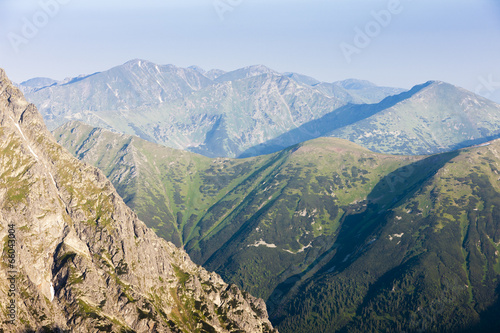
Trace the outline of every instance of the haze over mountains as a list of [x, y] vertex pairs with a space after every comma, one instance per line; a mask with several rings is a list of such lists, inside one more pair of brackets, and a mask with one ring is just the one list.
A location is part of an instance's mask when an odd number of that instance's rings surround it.
[[[226, 73], [219, 71], [204, 72], [200, 69], [184, 69], [169, 65], [161, 66], [142, 60], [135, 60], [104, 72], [74, 79], [47, 87], [42, 87], [45, 80], [39, 79], [22, 83], [21, 88], [26, 87], [27, 98], [39, 107], [49, 128], [53, 129], [69, 120], [81, 120], [92, 125], [111, 129], [123, 133], [136, 135], [147, 140], [180, 149], [186, 149], [209, 156], [237, 156], [245, 150], [274, 138], [311, 120], [316, 119], [348, 103], [377, 102], [385, 97], [401, 91], [400, 89], [378, 87], [368, 82], [352, 80], [330, 84], [321, 83], [311, 86], [315, 79], [296, 74], [280, 74], [263, 66], [253, 66]], [[41, 85], [33, 90], [37, 82]]]
[[266, 300], [274, 323], [281, 332], [332, 332], [340, 330], [358, 332], [393, 331], [476, 331], [495, 332], [499, 327], [494, 312], [499, 311], [500, 243], [500, 228], [496, 201], [500, 198], [500, 140], [484, 146], [432, 156], [396, 156], [377, 154], [344, 140], [323, 138], [302, 143], [274, 154], [246, 159], [209, 158], [156, 145], [143, 140], [74, 122], [65, 125], [54, 132], [58, 141], [81, 159], [102, 169], [131, 207], [160, 235], [183, 246], [196, 262], [221, 274], [225, 279]]
[[449, 151], [485, 142], [500, 136], [500, 105], [461, 88], [440, 81], [430, 81], [424, 84], [416, 86], [409, 91], [388, 97], [376, 104], [349, 104], [277, 137], [265, 143], [252, 148], [239, 156], [251, 156], [273, 152], [293, 144], [320, 137], [327, 136], [343, 138], [361, 145], [373, 151], [392, 154], [400, 154], [421, 155]]
[[106, 71], [59, 82], [42, 78], [34, 79], [20, 84], [28, 99], [37, 105], [51, 130], [68, 121], [76, 120], [122, 133], [136, 135], [149, 141], [199, 153], [209, 157], [248, 157], [274, 152], [294, 144], [322, 136], [341, 137], [360, 144], [374, 151], [396, 154], [428, 154], [446, 151], [490, 140], [500, 134], [499, 105], [465, 90], [446, 83], [430, 81], [405, 92], [401, 89], [376, 86], [370, 82], [352, 79], [333, 83], [325, 83], [297, 73], [280, 73], [261, 65], [247, 67], [226, 73], [219, 70], [205, 71], [199, 67], [179, 68], [171, 65], [161, 66], [142, 60], [134, 60]]

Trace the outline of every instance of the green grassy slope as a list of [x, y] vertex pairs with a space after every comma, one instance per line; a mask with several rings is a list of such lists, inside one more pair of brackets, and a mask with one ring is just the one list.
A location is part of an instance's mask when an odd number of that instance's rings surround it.
[[[312, 277], [295, 293], [287, 295], [288, 300], [275, 309], [273, 316], [281, 332], [335, 332], [423, 331], [428, 332], [488, 331], [496, 332], [500, 327], [494, 315], [500, 308], [499, 304], [500, 197], [499, 171], [500, 143], [496, 141], [490, 146], [465, 150], [450, 156], [442, 155], [429, 158], [430, 165], [440, 165], [435, 175], [424, 179], [413, 188], [400, 184], [408, 192], [403, 198], [397, 198], [381, 212], [377, 213], [379, 203], [375, 203], [365, 211], [351, 215], [349, 223], [344, 223], [335, 242], [338, 250], [324, 270]], [[367, 229], [367, 220], [377, 226], [371, 230]], [[423, 161], [410, 166], [417, 171]], [[442, 164], [435, 158], [445, 158]]]
[[103, 169], [126, 201], [158, 234], [183, 246], [195, 261], [248, 291], [265, 299], [280, 332], [371, 331], [422, 330], [426, 331], [461, 330], [480, 323], [487, 329], [489, 312], [497, 300], [500, 240], [499, 211], [500, 143], [432, 156], [393, 156], [374, 153], [345, 140], [330, 138], [321, 138], [294, 146], [274, 154], [247, 159], [212, 159], [155, 145], [139, 139], [93, 128], [74, 122], [54, 132], [57, 139], [77, 156]]
[[[376, 184], [387, 174], [421, 158], [416, 157], [386, 156], [374, 153], [341, 139], [324, 138], [302, 144], [275, 154], [247, 159], [213, 159], [156, 145], [140, 139], [90, 127], [81, 123], [68, 123], [54, 133], [58, 141], [83, 160], [101, 168], [113, 183], [128, 205], [132, 207], [140, 217], [161, 236], [185, 248], [193, 259], [259, 296], [268, 298], [276, 287], [290, 277], [300, 273], [330, 249], [343, 215], [364, 200]], [[277, 255], [281, 260], [272, 263]]]
[[241, 181], [240, 177], [258, 169], [263, 157], [247, 160], [211, 159], [199, 155], [154, 144], [136, 137], [118, 134], [106, 130], [94, 128], [79, 122], [71, 122], [64, 125], [54, 132], [57, 140], [65, 145], [70, 152], [82, 160], [99, 167], [113, 183], [124, 200], [141, 218], [161, 236], [179, 246], [183, 245], [191, 239], [197, 217], [206, 214], [210, 207]]

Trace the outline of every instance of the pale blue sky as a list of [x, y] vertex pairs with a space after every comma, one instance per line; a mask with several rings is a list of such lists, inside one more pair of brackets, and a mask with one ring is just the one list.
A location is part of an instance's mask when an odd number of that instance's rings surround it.
[[[4, 67], [12, 80], [19, 82], [33, 77], [42, 76], [58, 79], [105, 70], [134, 58], [142, 58], [161, 64], [172, 64], [183, 67], [197, 65], [205, 69], [217, 68], [228, 70], [254, 64], [264, 64], [280, 72], [295, 71], [328, 82], [349, 78], [366, 79], [378, 84], [408, 88], [428, 80], [443, 80], [486, 95], [492, 90], [500, 97], [500, 5], [498, 0], [399, 0], [369, 0], [148, 0], [132, 1], [120, 0], [0, 0], [0, 67]], [[371, 12], [379, 12], [393, 10], [389, 22], [377, 23]], [[355, 44], [356, 27], [371, 34], [368, 45], [362, 38]], [[352, 53], [348, 62], [340, 46], [348, 44], [358, 48], [356, 53]], [[41, 3], [57, 2], [62, 3], [59, 8], [49, 7], [52, 16], [44, 14]], [[39, 24], [37, 31], [22, 30], [26, 24]], [[216, 9], [216, 4], [225, 4], [227, 10], [219, 15]], [[482, 79], [495, 82], [480, 89]]]

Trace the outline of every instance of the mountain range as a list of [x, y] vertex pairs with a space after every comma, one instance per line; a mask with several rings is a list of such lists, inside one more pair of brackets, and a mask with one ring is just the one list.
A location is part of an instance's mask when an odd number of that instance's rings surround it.
[[[378, 87], [366, 81], [352, 80], [333, 83], [315, 83], [314, 79], [293, 73], [281, 74], [262, 65], [252, 66], [228, 72], [214, 70], [206, 72], [198, 68], [179, 68], [171, 65], [161, 66], [142, 60], [134, 60], [107, 71], [54, 83], [49, 79], [35, 79], [20, 84], [28, 99], [38, 106], [49, 128], [53, 129], [69, 120], [80, 120], [92, 125], [115, 130], [121, 133], [136, 135], [151, 142], [160, 143], [174, 148], [189, 150], [209, 156], [237, 156], [253, 146], [263, 143], [350, 103], [378, 102], [385, 97], [401, 91], [401, 89]], [[46, 87], [43, 83], [52, 83]]]
[[499, 105], [463, 89], [444, 82], [432, 81], [416, 86], [408, 91], [395, 88], [379, 87], [370, 82], [353, 79], [331, 83], [326, 83], [298, 73], [280, 73], [261, 65], [251, 66], [228, 72], [213, 70], [206, 72], [198, 67], [180, 68], [170, 65], [162, 66], [143, 60], [133, 60], [109, 70], [58, 82], [45, 78], [37, 78], [20, 84], [30, 101], [37, 105], [51, 130], [68, 121], [79, 120], [94, 126], [110, 129], [120, 133], [135, 135], [152, 142], [201, 154], [210, 157], [249, 157], [276, 152], [297, 143], [320, 137], [339, 137], [355, 142], [373, 151], [394, 154], [430, 154], [448, 151], [488, 141], [500, 136]]
[[[156, 234], [182, 248], [195, 263], [219, 274], [226, 281], [266, 301], [272, 324], [282, 332], [377, 332], [381, 331], [470, 332], [497, 332], [500, 328], [495, 316], [500, 310], [500, 227], [499, 222], [500, 174], [500, 105], [445, 82], [429, 81], [406, 91], [357, 80], [325, 83], [297, 73], [279, 73], [260, 64], [228, 72], [190, 67], [161, 66], [142, 60], [134, 60], [110, 70], [59, 82], [41, 77], [18, 85], [39, 106], [57, 141], [79, 159], [99, 168], [115, 187], [119, 195]], [[272, 329], [263, 313], [255, 327]], [[201, 322], [194, 319], [180, 329], [188, 331]], [[237, 318], [234, 325], [247, 319]], [[178, 276], [182, 285], [182, 271]]]
[[157, 145], [135, 137], [116, 133], [71, 121], [53, 132], [56, 139], [78, 158], [101, 168], [130, 206], [157, 234], [183, 247], [195, 262], [217, 272], [226, 280], [266, 300], [272, 323], [282, 332], [305, 332], [450, 331], [455, 332], [476, 331], [495, 332], [500, 328], [495, 316], [499, 310], [500, 276], [500, 228], [496, 201], [500, 198], [500, 141], [494, 141], [475, 147], [429, 156], [387, 155], [373, 152], [345, 140], [334, 138], [321, 138], [301, 143], [273, 154], [244, 159], [210, 158]]
[[209, 272], [192, 262], [185, 251], [162, 239], [144, 225], [123, 201], [101, 171], [74, 158], [54, 140], [34, 105], [28, 103], [0, 68], [0, 237], [2, 241], [2, 264], [0, 268], [1, 332], [241, 332], [273, 332], [264, 302], [231, 285], [226, 284], [217, 274]]
[[240, 155], [242, 157], [271, 153], [297, 143], [320, 137], [336, 137], [343, 138], [377, 152], [392, 154], [419, 155], [445, 152], [485, 142], [500, 137], [500, 105], [470, 92], [447, 83], [436, 81], [430, 81], [414, 87], [409, 91], [388, 97], [376, 104], [349, 104], [310, 122], [304, 124], [269, 141], [252, 148]]

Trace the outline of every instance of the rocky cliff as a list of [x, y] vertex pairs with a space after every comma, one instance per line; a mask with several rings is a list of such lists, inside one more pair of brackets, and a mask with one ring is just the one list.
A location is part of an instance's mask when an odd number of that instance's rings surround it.
[[7, 78], [4, 71], [0, 69], [0, 235], [3, 243], [2, 262], [0, 270], [0, 332], [53, 331], [92, 332], [216, 332], [242, 331], [249, 332], [273, 332], [264, 303], [233, 286], [225, 284], [217, 274], [208, 272], [192, 262], [184, 251], [159, 238], [139, 220], [118, 195], [112, 185], [100, 171], [75, 159], [52, 138], [35, 106], [26, 102], [22, 94]]

